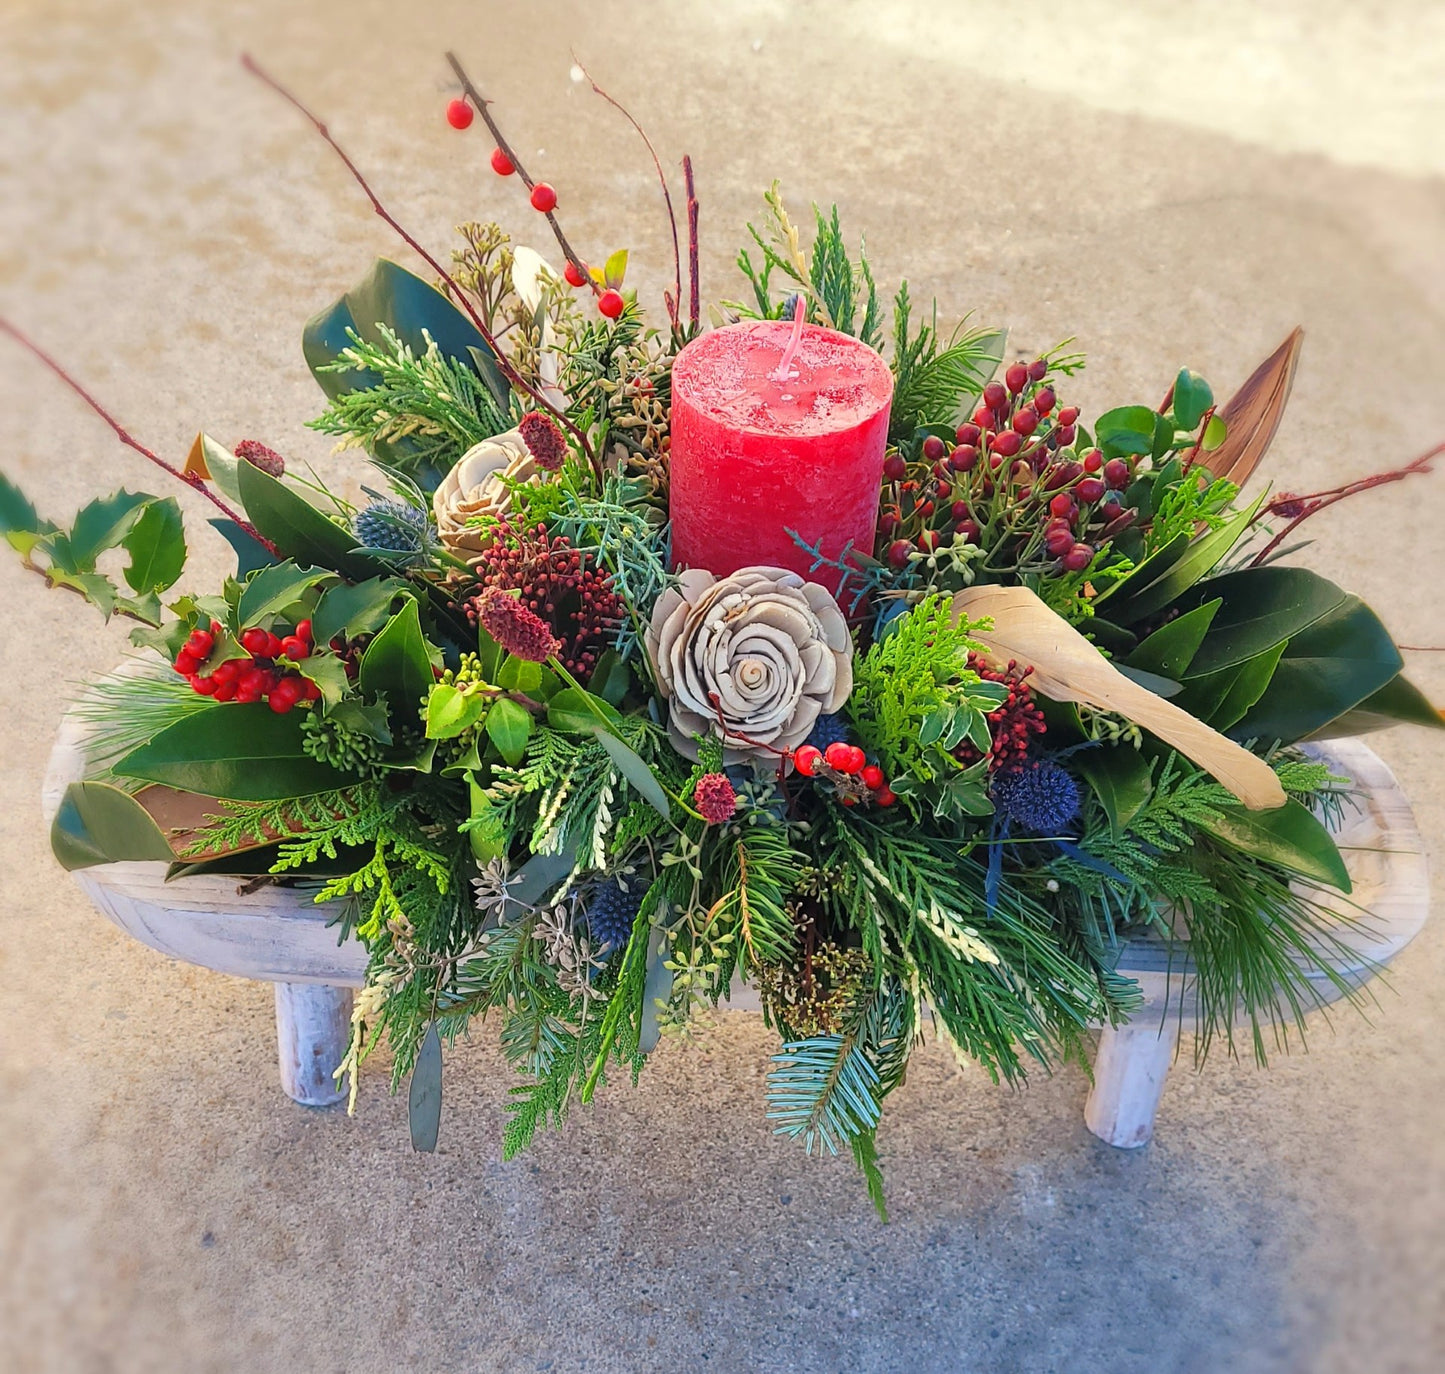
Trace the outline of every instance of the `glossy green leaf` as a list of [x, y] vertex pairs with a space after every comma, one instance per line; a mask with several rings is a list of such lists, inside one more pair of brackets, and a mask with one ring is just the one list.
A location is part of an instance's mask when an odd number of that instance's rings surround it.
[[1203, 435], [1202, 448], [1205, 452], [1212, 452], [1220, 447], [1227, 436], [1228, 427], [1226, 422], [1220, 415], [1216, 414], [1210, 418]]
[[1127, 454], [1144, 455], [1151, 451], [1155, 433], [1156, 412], [1147, 406], [1134, 405], [1114, 408], [1098, 418], [1095, 428], [1095, 442], [1109, 458]]
[[620, 708], [631, 681], [631, 672], [627, 664], [614, 649], [608, 648], [599, 658], [590, 680], [590, 690], [613, 706]]
[[1224, 601], [1188, 670], [1188, 676], [1204, 676], [1244, 662], [1298, 634], [1336, 610], [1346, 599], [1346, 593], [1326, 579], [1303, 568], [1272, 565], [1245, 569], [1205, 581], [1192, 590], [1185, 607], [1218, 597]]
[[1133, 573], [1119, 585], [1124, 589], [1121, 598], [1110, 604], [1110, 615], [1114, 618], [1134, 622], [1153, 615], [1164, 609], [1207, 576], [1226, 556], [1246, 531], [1265, 495], [1261, 493], [1249, 506], [1237, 512], [1220, 527], [1190, 540], [1182, 553], [1155, 577], [1146, 582]]
[[235, 574], [237, 578], [243, 579], [260, 568], [268, 566], [278, 561], [275, 556], [238, 522], [227, 518], [216, 518], [207, 522], [225, 539], [236, 555], [237, 564]]
[[1349, 892], [1352, 886], [1348, 871], [1335, 843], [1324, 825], [1299, 801], [1291, 799], [1281, 807], [1265, 811], [1250, 811], [1242, 807], [1226, 809], [1216, 822], [1204, 825], [1205, 829], [1239, 850], [1280, 866], [1305, 878]]
[[1330, 739], [1368, 733], [1403, 723], [1439, 729], [1445, 728], [1445, 715], [1416, 687], [1401, 674], [1353, 708], [1311, 735], [1310, 739]]
[[339, 635], [349, 638], [376, 632], [390, 617], [395, 600], [399, 595], [408, 594], [406, 583], [400, 578], [385, 576], [371, 578], [355, 584], [330, 585], [323, 593], [312, 616], [314, 642], [325, 645]]
[[344, 661], [329, 651], [320, 651], [295, 662], [295, 669], [304, 678], [314, 683], [322, 694], [322, 700], [328, 709], [340, 704], [350, 685]]
[[634, 789], [665, 819], [670, 816], [670, 799], [649, 765], [626, 743], [605, 729], [598, 728], [595, 735], [608, 753], [617, 769]]
[[475, 823], [467, 831], [473, 857], [480, 864], [486, 864], [501, 857], [507, 850], [507, 835], [505, 826], [501, 824], [491, 800], [473, 776], [468, 775], [471, 820]]
[[[210, 435], [202, 433], [197, 439], [200, 460], [204, 463], [206, 478], [229, 502], [243, 503], [239, 485], [238, 468], [245, 461], [238, 458]], [[197, 456], [194, 447], [191, 456]]]
[[437, 1026], [434, 1021], [427, 1029], [414, 1064], [408, 1092], [408, 1113], [411, 1142], [415, 1152], [434, 1152], [437, 1146], [442, 1102], [442, 1050]]
[[[1116, 619], [1130, 612], [1125, 604], [1134, 590], [1148, 586], [1159, 578], [1183, 556], [1190, 543], [1190, 536], [1182, 532], [1165, 545], [1150, 554], [1124, 577], [1108, 586], [1095, 600], [1096, 608], [1108, 604], [1110, 619]], [[1132, 488], [1126, 499], [1130, 505], [1139, 505]], [[1121, 608], [1116, 613], [1115, 602]]]
[[308, 590], [318, 583], [333, 583], [334, 576], [312, 567], [301, 568], [291, 560], [261, 569], [248, 579], [241, 593], [238, 605], [238, 623], [243, 629], [259, 625], [265, 620], [294, 606]]
[[1125, 661], [1131, 667], [1177, 680], [1183, 676], [1210, 626], [1223, 600], [1216, 598], [1172, 620], [1142, 640]]
[[312, 794], [347, 785], [355, 779], [307, 756], [302, 746], [302, 709], [279, 715], [263, 703], [240, 704], [230, 703], [180, 719], [113, 765], [117, 775], [158, 783], [208, 796], [244, 801], [265, 801]]
[[1204, 378], [1187, 368], [1182, 368], [1177, 375], [1174, 387], [1172, 409], [1175, 421], [1181, 430], [1192, 432], [1198, 427], [1205, 413], [1213, 403], [1212, 389]]
[[51, 826], [51, 845], [56, 858], [68, 872], [100, 864], [125, 861], [173, 861], [176, 855], [154, 820], [132, 795], [113, 785], [96, 782], [76, 782], [68, 786]]
[[1139, 751], [1124, 744], [1093, 749], [1083, 749], [1070, 756], [1069, 766], [1086, 781], [1100, 802], [1115, 832], [1121, 833], [1148, 799], [1152, 789], [1151, 769]]
[[542, 664], [513, 656], [508, 656], [501, 663], [496, 674], [496, 685], [511, 691], [518, 691], [530, 694], [540, 687], [542, 680]]
[[1237, 737], [1289, 743], [1315, 733], [1392, 682], [1404, 666], [1399, 652], [1379, 618], [1358, 598], [1350, 595], [1328, 614], [1289, 640], [1266, 691], [1231, 732]]
[[23, 554], [41, 536], [56, 531], [53, 523], [41, 518], [27, 496], [2, 473], [0, 473], [0, 534], [5, 535]]
[[1127, 663], [1115, 663], [1115, 668], [1122, 675], [1158, 696], [1166, 699], [1179, 695], [1182, 685], [1172, 679], [1133, 667]]
[[474, 365], [505, 413], [511, 401], [509, 388], [484, 337], [466, 315], [426, 281], [387, 259], [377, 259], [361, 281], [333, 304], [309, 320], [303, 332], [303, 354], [318, 383], [329, 397], [376, 385], [379, 379], [367, 372], [322, 372], [319, 367], [335, 361], [351, 343], [347, 330], [372, 343], [383, 343], [378, 326], [385, 323], [418, 355], [426, 352], [428, 334], [444, 356]]
[[533, 717], [523, 706], [505, 697], [495, 701], [486, 717], [485, 731], [507, 763], [515, 767], [522, 761], [534, 726]]
[[367, 647], [360, 664], [359, 683], [362, 692], [368, 696], [385, 695], [392, 711], [399, 713], [398, 718], [411, 718], [420, 712], [422, 701], [430, 692], [434, 679], [427, 643], [421, 630], [416, 601], [410, 601], [386, 623]]
[[281, 553], [298, 564], [338, 572], [356, 582], [388, 571], [379, 561], [368, 555], [354, 552], [356, 541], [352, 533], [322, 512], [294, 490], [248, 462], [238, 466], [238, 483], [247, 516], [260, 533], [273, 542]]
[[181, 509], [175, 499], [170, 497], [150, 502], [124, 537], [123, 544], [131, 558], [123, 574], [128, 585], [137, 593], [145, 594], [163, 591], [175, 584], [184, 567], [187, 553]]
[[478, 723], [487, 712], [490, 698], [476, 692], [466, 692], [450, 684], [438, 682], [434, 684], [427, 699], [425, 722], [427, 738], [446, 739], [454, 738]]
[[1286, 648], [1282, 643], [1260, 654], [1240, 665], [1222, 671], [1231, 678], [1227, 689], [1204, 720], [1219, 732], [1229, 731], [1238, 724], [1268, 688]]
[[603, 700], [577, 688], [566, 688], [552, 697], [548, 704], [548, 723], [555, 729], [576, 733], [590, 733], [600, 726], [604, 728], [620, 724], [621, 718], [615, 710]]

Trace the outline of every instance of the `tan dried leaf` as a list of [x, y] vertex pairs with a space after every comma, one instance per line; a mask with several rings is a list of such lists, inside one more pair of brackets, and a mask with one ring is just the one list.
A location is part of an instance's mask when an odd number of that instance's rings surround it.
[[994, 628], [971, 632], [1001, 667], [1011, 659], [1033, 669], [1032, 684], [1045, 696], [1056, 701], [1082, 704], [1122, 715], [1164, 740], [1211, 774], [1252, 810], [1283, 806], [1287, 796], [1270, 765], [1178, 707], [1134, 682], [1110, 664], [1093, 644], [1041, 601], [1035, 593], [1024, 587], [983, 586], [960, 591], [953, 599], [954, 615], [973, 621], [989, 618]]

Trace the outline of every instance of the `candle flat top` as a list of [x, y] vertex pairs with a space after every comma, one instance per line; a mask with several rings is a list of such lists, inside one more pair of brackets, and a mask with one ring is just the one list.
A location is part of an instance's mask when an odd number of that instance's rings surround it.
[[808, 435], [844, 431], [864, 423], [890, 404], [894, 379], [885, 361], [872, 349], [851, 336], [815, 326], [806, 326], [785, 376], [777, 372], [794, 330], [791, 321], [754, 321], [714, 330], [691, 342], [676, 358], [672, 375], [673, 394], [725, 426], [765, 434]]

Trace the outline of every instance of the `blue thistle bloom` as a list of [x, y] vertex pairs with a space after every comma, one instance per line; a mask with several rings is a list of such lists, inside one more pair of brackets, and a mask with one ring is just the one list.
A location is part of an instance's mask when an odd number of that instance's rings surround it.
[[588, 933], [595, 945], [608, 948], [615, 952], [624, 948], [628, 942], [642, 899], [642, 890], [626, 891], [615, 882], [607, 882], [597, 888], [587, 901], [585, 915]]
[[832, 713], [819, 716], [806, 742], [823, 753], [831, 743], [848, 742], [848, 728], [846, 718], [840, 713]]
[[425, 551], [428, 541], [431, 520], [426, 512], [403, 502], [378, 499], [357, 513], [354, 520], [355, 535], [363, 546], [392, 553], [417, 555]]
[[1056, 836], [1066, 833], [1079, 815], [1081, 799], [1078, 783], [1062, 766], [1050, 759], [1041, 759], [995, 773], [991, 782], [991, 794], [997, 813], [1002, 817], [1037, 835]]

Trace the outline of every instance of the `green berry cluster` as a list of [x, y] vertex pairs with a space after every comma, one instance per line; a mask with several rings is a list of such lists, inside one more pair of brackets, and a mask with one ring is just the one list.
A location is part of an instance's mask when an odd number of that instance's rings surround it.
[[307, 755], [340, 770], [356, 773], [366, 777], [376, 777], [382, 770], [383, 747], [375, 738], [331, 716], [310, 711], [304, 721], [302, 747]]

